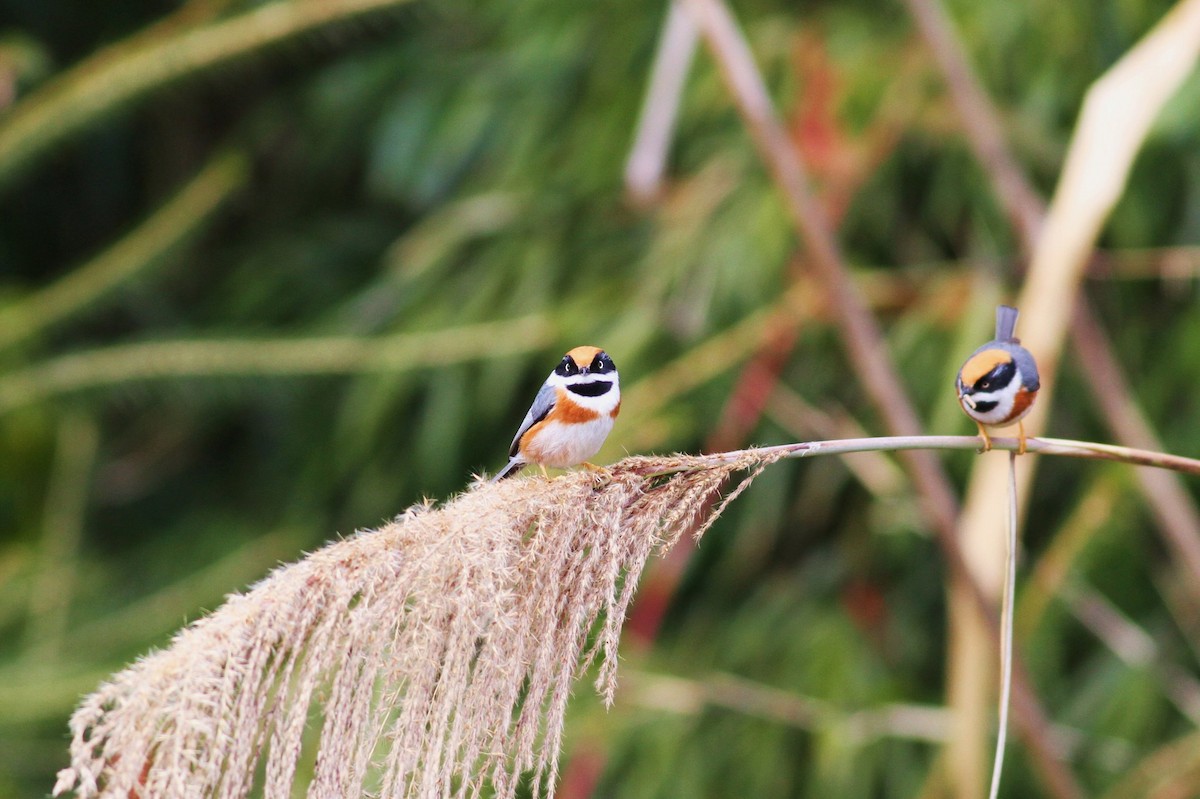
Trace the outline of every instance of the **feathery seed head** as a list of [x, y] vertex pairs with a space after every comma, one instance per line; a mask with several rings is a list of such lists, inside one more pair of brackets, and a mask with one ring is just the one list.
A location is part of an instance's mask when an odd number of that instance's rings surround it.
[[[79, 797], [241, 797], [252, 791], [270, 799], [290, 797], [305, 750], [305, 734], [314, 705], [323, 715], [309, 796], [479, 797], [490, 779], [495, 796], [513, 798], [522, 773], [531, 770], [534, 795], [553, 795], [570, 687], [594, 659], [600, 661], [596, 687], [609, 703], [615, 692], [619, 632], [647, 557], [668, 548], [686, 531], [699, 537], [776, 454], [749, 453], [736, 463], [702, 457], [626, 458], [602, 478], [582, 471], [552, 480], [516, 480], [477, 485], [441, 507], [414, 507], [383, 528], [358, 533], [286, 566], [177, 634], [169, 648], [139, 660], [84, 699], [72, 718], [71, 766], [60, 772], [55, 794], [73, 790]], [[731, 475], [749, 470], [748, 475], [718, 503]]]

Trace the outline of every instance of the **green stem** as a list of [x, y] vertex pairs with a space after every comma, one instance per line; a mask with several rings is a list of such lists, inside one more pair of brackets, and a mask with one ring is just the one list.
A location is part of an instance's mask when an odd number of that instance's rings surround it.
[[152, 264], [190, 235], [194, 234], [216, 210], [245, 184], [249, 173], [247, 158], [241, 152], [227, 151], [216, 156], [178, 193], [134, 230], [98, 256], [42, 289], [0, 309], [0, 350], [35, 334], [93, 303]]
[[289, 3], [280, 0], [221, 21], [155, 38], [120, 42], [93, 55], [22, 101], [0, 122], [0, 188], [44, 154], [112, 112], [168, 84], [250, 54], [309, 31], [405, 3], [410, 0], [309, 0]]
[[422, 333], [402, 333], [381, 337], [330, 337], [291, 339], [190, 340], [134, 343], [69, 354], [0, 376], [0, 415], [17, 408], [69, 392], [138, 380], [230, 376], [274, 376], [395, 372], [526, 352], [548, 346], [553, 335], [552, 325], [538, 315]]

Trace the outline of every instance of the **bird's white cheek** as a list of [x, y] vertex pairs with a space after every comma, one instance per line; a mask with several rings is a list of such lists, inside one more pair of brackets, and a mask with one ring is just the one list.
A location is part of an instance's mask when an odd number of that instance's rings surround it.
[[[985, 425], [996, 425], [1005, 424], [1014, 407], [1017, 384], [998, 391], [983, 393], [978, 393], [960, 398], [965, 411], [971, 418]], [[994, 408], [990, 405], [995, 402]]]

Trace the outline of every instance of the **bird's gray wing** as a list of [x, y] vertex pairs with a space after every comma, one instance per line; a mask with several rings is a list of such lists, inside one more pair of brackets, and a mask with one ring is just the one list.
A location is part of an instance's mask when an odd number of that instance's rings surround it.
[[1026, 382], [1032, 384], [1028, 387], [1032, 390], [1040, 390], [1040, 378], [1036, 362], [1031, 353], [1023, 347], [1019, 346], [1005, 347], [1010, 351], [1017, 366]]
[[556, 402], [557, 394], [554, 386], [546, 384], [540, 389], [512, 441], [509, 452], [510, 458], [517, 455], [521, 437], [535, 424], [545, 418], [553, 408]]

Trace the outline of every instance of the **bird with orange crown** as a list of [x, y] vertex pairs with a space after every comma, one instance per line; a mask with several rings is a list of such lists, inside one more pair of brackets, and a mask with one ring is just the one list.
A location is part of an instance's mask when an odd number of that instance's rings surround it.
[[959, 370], [956, 385], [960, 403], [964, 411], [976, 423], [984, 444], [982, 452], [992, 449], [987, 427], [1002, 427], [1017, 423], [1019, 431], [1018, 455], [1026, 452], [1026, 437], [1022, 420], [1030, 410], [1040, 388], [1040, 382], [1036, 360], [1014, 335], [1018, 312], [1013, 306], [999, 305], [996, 312], [995, 338], [975, 350]]
[[613, 427], [621, 405], [618, 371], [609, 355], [597, 346], [580, 346], [569, 350], [542, 385], [511, 443], [508, 464], [493, 478], [493, 482], [515, 475], [528, 464], [537, 464], [546, 476], [546, 466], [562, 468], [581, 464], [594, 469], [587, 461], [597, 453]]

